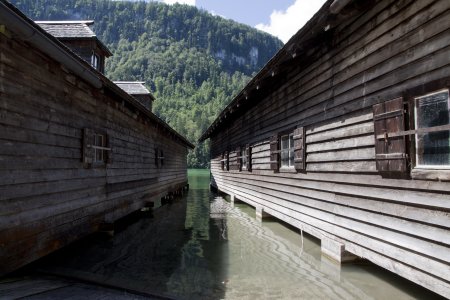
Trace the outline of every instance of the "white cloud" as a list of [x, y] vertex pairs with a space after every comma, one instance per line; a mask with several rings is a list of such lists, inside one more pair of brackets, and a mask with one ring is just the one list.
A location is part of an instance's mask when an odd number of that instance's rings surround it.
[[177, 3], [190, 5], [195, 6], [196, 4], [196, 0], [164, 0], [162, 1], [166, 3], [167, 4], [173, 4]]
[[278, 37], [285, 43], [317, 12], [326, 0], [295, 0], [294, 4], [288, 7], [286, 11], [273, 11], [270, 17], [270, 24], [259, 24], [255, 27]]
[[217, 13], [213, 10], [209, 11], [209, 13], [210, 13], [214, 16], [218, 16], [224, 18], [225, 19], [229, 19], [225, 16]]

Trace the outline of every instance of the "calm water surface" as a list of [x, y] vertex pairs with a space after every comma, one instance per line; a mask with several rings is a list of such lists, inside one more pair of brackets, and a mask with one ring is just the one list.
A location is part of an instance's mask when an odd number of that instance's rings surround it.
[[259, 223], [255, 218], [255, 209], [244, 204], [237, 204], [233, 207], [224, 198], [209, 192], [209, 170], [189, 170], [190, 191], [183, 198], [155, 210], [152, 217], [147, 216], [126, 220], [112, 239], [102, 235], [94, 235], [41, 261], [38, 268], [47, 272], [87, 279], [132, 290], [162, 295], [178, 299], [434, 299], [435, 295], [405, 280], [371, 264], [349, 265], [341, 267], [320, 255], [320, 242], [274, 220]]

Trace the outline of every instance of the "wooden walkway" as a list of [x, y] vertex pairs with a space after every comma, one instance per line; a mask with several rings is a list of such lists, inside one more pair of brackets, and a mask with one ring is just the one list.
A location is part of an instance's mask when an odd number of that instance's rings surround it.
[[162, 297], [123, 289], [115, 287], [108, 287], [102, 284], [95, 284], [84, 281], [79, 281], [71, 279], [65, 279], [60, 277], [47, 275], [36, 275], [23, 277], [5, 278], [0, 281], [0, 299], [90, 299], [94, 299], [98, 300], [107, 299], [134, 299], [138, 300], [143, 299], [170, 299]]

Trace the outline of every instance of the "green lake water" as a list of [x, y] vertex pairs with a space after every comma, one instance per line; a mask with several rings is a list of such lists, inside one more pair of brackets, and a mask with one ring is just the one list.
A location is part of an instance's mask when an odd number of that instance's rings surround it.
[[184, 197], [155, 210], [152, 216], [144, 215], [119, 222], [119, 229], [113, 238], [102, 235], [93, 235], [39, 262], [36, 268], [54, 274], [62, 274], [79, 278], [83, 277], [93, 281], [134, 291], [164, 296], [177, 299], [430, 299], [439, 297], [416, 285], [372, 264], [346, 265], [341, 267], [321, 255], [319, 241], [275, 220], [259, 222], [255, 219], [255, 209], [243, 203], [230, 205], [228, 198], [209, 192], [210, 174], [208, 170], [188, 170], [190, 189]]

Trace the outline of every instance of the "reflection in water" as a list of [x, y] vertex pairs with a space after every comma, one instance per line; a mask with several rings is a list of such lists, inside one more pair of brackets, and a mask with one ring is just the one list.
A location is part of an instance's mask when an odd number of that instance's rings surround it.
[[[231, 255], [234, 259], [230, 262], [229, 279], [226, 294], [230, 299], [240, 298], [244, 297], [254, 299], [272, 298], [277, 299], [369, 299], [369, 296], [345, 280], [340, 280], [339, 276], [335, 276], [337, 267], [331, 263], [323, 263], [308, 252], [321, 249], [309, 239], [304, 239], [302, 250], [300, 235], [293, 242], [278, 236], [267, 226], [262, 226], [255, 218], [244, 212], [239, 208], [229, 208], [227, 216], [229, 244]], [[215, 201], [225, 201], [218, 197]]]
[[341, 268], [320, 255], [320, 243], [305, 235], [303, 239], [297, 230], [288, 228], [275, 221], [259, 223], [255, 218], [255, 210], [242, 203], [233, 207], [223, 198], [209, 193], [209, 171], [192, 169], [189, 173], [190, 191], [184, 198], [155, 210], [153, 218], [140, 218], [109, 239], [95, 235], [57, 253], [41, 262], [40, 268], [47, 270], [90, 279], [133, 290], [163, 295], [179, 299], [397, 299], [431, 298], [435, 295], [373, 265], [354, 265]]

